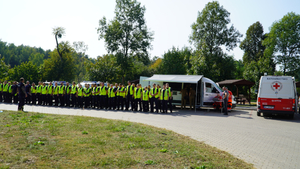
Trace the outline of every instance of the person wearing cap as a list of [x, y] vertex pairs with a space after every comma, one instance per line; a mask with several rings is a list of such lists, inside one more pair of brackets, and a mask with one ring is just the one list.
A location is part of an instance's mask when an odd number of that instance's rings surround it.
[[143, 109], [143, 112], [148, 112], [149, 110], [149, 91], [147, 87], [145, 87], [142, 94]]
[[59, 88], [57, 82], [55, 82], [55, 85], [53, 91], [54, 89], [53, 93], [55, 102], [55, 106], [58, 106], [59, 102]]
[[100, 87], [100, 91], [99, 89], [100, 95], [100, 103], [99, 105], [100, 109], [105, 109], [109, 108], [107, 106], [107, 101], [108, 89], [104, 84], [104, 82], [101, 82]]
[[64, 105], [64, 100], [65, 88], [63, 82], [61, 82], [61, 86], [58, 87], [58, 91], [59, 97], [60, 107], [63, 107]]
[[143, 89], [141, 88], [141, 84], [137, 84], [137, 88], [136, 86], [134, 94], [135, 104], [135, 111], [138, 111], [138, 106], [139, 108], [140, 113], [142, 110], [142, 105], [141, 103], [142, 99], [141, 101], [142, 97]]
[[78, 93], [78, 106], [79, 108], [83, 108], [83, 92], [84, 94], [83, 89], [81, 84], [77, 84], [79, 85], [77, 93]]
[[43, 84], [43, 85], [41, 89], [42, 89], [42, 93], [41, 91], [42, 97], [42, 105], [47, 105], [47, 96], [48, 88], [45, 83], [44, 81]]
[[[154, 82], [153, 86], [154, 87], [150, 89], [149, 87], [148, 90], [150, 90], [149, 93], [150, 107], [152, 114], [154, 111], [154, 103], [156, 103], [156, 95], [158, 95], [158, 88], [157, 90], [156, 85]], [[156, 106], [157, 108], [157, 105]]]

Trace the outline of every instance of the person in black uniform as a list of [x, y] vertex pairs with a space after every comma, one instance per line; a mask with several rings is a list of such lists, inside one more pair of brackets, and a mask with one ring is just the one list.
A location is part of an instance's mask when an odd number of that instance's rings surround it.
[[70, 101], [71, 87], [69, 84], [69, 82], [67, 82], [65, 88], [65, 93], [64, 98], [65, 96], [65, 101], [66, 107], [70, 107]]
[[29, 81], [27, 81], [25, 87], [26, 95], [27, 93], [26, 102], [24, 103], [29, 104], [30, 103], [30, 99], [31, 99], [29, 95], [31, 88], [31, 84], [30, 86]]
[[15, 81], [14, 80], [12, 88], [12, 92], [13, 96], [14, 104], [17, 104], [18, 102], [17, 87], [18, 89], [17, 84], [17, 82]]
[[129, 106], [129, 102], [131, 105], [131, 109], [133, 109], [132, 104], [133, 106], [132, 101], [133, 103], [133, 97], [131, 93], [130, 92], [131, 90], [132, 92], [134, 87], [132, 86], [130, 81], [128, 81], [128, 86], [126, 88], [126, 109], [128, 112]]
[[18, 84], [18, 88], [19, 100], [18, 111], [23, 111], [24, 107], [23, 108], [24, 104], [24, 100], [27, 96], [27, 94], [25, 90], [25, 86], [23, 82], [24, 82], [24, 78], [20, 78], [20, 83]]

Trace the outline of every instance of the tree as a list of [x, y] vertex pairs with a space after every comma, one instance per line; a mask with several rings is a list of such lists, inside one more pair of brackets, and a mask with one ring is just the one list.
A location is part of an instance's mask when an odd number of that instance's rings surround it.
[[41, 66], [39, 65], [43, 64], [44, 60], [44, 54], [38, 53], [32, 54], [34, 53], [32, 53], [29, 58], [29, 62], [30, 61], [37, 66]]
[[74, 59], [71, 53], [75, 53], [75, 51], [69, 44], [69, 42], [63, 42], [59, 44], [59, 49], [63, 49], [61, 54], [64, 56], [61, 58], [56, 49], [50, 53], [50, 58], [44, 61], [43, 70], [41, 71], [45, 74], [42, 76], [46, 79], [44, 80], [53, 81], [55, 80], [60, 81], [70, 81], [74, 80], [75, 76], [75, 68]]
[[7, 66], [6, 64], [3, 57], [2, 58], [0, 53], [0, 80], [7, 80], [9, 68], [10, 68], [8, 64]]
[[270, 57], [274, 57], [276, 63], [282, 65], [281, 69], [283, 70], [283, 74], [286, 76], [287, 72], [292, 75], [299, 71], [300, 67], [300, 40], [299, 42], [300, 36], [300, 15], [295, 14], [294, 12], [291, 12], [286, 15], [280, 20], [273, 23], [267, 38], [262, 43], [267, 46], [265, 54]]
[[221, 76], [223, 70], [222, 66], [228, 64], [222, 61], [228, 60], [226, 53], [223, 52], [222, 47], [223, 47], [228, 51], [232, 50], [239, 43], [242, 36], [232, 25], [228, 28], [227, 25], [231, 22], [229, 17], [230, 13], [216, 2], [213, 2], [209, 2], [202, 11], [198, 13], [198, 17], [196, 22], [192, 24], [192, 34], [190, 37], [190, 42], [195, 45], [196, 50], [195, 54], [191, 58], [192, 66], [188, 73], [195, 74], [204, 74], [209, 77], [213, 80], [220, 80], [226, 78]]
[[185, 54], [187, 54], [183, 52], [187, 52], [184, 50], [186, 49], [180, 50], [177, 48], [173, 47], [173, 48], [164, 54], [163, 57], [162, 62], [158, 70], [159, 73], [164, 74], [185, 74], [187, 73], [185, 61]]
[[256, 62], [263, 56], [265, 48], [266, 47], [262, 45], [262, 41], [265, 39], [266, 35], [264, 34], [263, 27], [260, 22], [256, 22], [249, 27], [246, 33], [246, 38], [241, 42], [240, 47], [243, 51], [244, 50], [243, 60], [244, 64], [250, 63], [252, 61], [256, 61]]
[[55, 37], [56, 43], [56, 47], [58, 55], [59, 53], [60, 59], [62, 59], [62, 50], [60, 50], [58, 40], [58, 38], [62, 38], [63, 35], [65, 35], [65, 29], [62, 27], [55, 27], [57, 28], [53, 28], [53, 33]]
[[153, 33], [148, 30], [144, 17], [144, 15], [146, 8], [139, 3], [135, 0], [116, 0], [115, 17], [108, 25], [105, 17], [99, 21], [99, 26], [97, 30], [99, 36], [99, 40], [104, 39], [108, 52], [114, 54], [117, 58], [117, 63], [123, 71], [121, 73], [123, 83], [126, 77], [125, 76], [129, 74], [133, 66], [132, 61], [134, 57], [145, 61], [149, 60], [148, 51], [151, 46], [151, 42], [153, 39]]
[[109, 82], [120, 82], [120, 77], [118, 77], [118, 75], [120, 72], [119, 66], [117, 64], [116, 58], [114, 55], [110, 54], [108, 55], [104, 55], [103, 57], [99, 57], [97, 58], [95, 63], [90, 63], [87, 67], [87, 71], [91, 80], [96, 81], [100, 81], [104, 82], [108, 81]]
[[38, 82], [40, 79], [38, 71], [39, 72], [38, 66], [37, 66], [30, 61], [26, 62], [23, 62], [19, 65], [14, 67], [12, 72], [11, 70], [10, 73], [10, 79], [18, 81], [22, 76], [27, 82], [27, 80], [31, 82]]

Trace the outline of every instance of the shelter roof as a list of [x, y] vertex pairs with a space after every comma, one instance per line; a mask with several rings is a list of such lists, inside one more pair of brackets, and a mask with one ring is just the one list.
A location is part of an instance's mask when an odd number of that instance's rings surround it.
[[221, 86], [228, 85], [235, 85], [248, 86], [252, 86], [256, 83], [243, 79], [233, 79], [231, 80], [225, 80], [217, 83]]
[[156, 74], [151, 77], [147, 79], [144, 80], [147, 81], [152, 81], [163, 82], [167, 82], [184, 83], [198, 83], [199, 81], [203, 76], [204, 75], [160, 75]]

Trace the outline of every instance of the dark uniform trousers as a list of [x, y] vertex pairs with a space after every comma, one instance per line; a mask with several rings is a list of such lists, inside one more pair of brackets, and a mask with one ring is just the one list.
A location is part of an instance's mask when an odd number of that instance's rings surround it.
[[0, 90], [0, 104], [2, 102], [2, 98], [3, 94]]
[[77, 101], [76, 94], [71, 94], [72, 103], [72, 107], [76, 106], [77, 105]]
[[103, 108], [107, 109], [108, 108], [107, 103], [107, 96], [105, 95], [100, 95], [100, 108], [103, 109]]
[[8, 103], [12, 103], [12, 93], [8, 93]]
[[56, 95], [54, 95], [55, 102], [55, 106], [58, 106], [59, 102], [59, 97], [56, 93]]
[[223, 111], [224, 109], [224, 114], [228, 114], [228, 109], [227, 111], [228, 103], [228, 99], [224, 99], [223, 102], [223, 109], [224, 107]]
[[31, 98], [31, 97], [27, 91], [27, 97], [25, 98], [26, 102], [24, 103], [29, 104], [30, 104]]
[[138, 110], [138, 104], [139, 106], [139, 112], [140, 111], [142, 111], [141, 100], [142, 99], [139, 98], [135, 99], [135, 105], [134, 103], [135, 107], [135, 111], [138, 111], [137, 108]]
[[[18, 102], [18, 94], [14, 94], [13, 96], [14, 104], [17, 104]], [[26, 96], [29, 97], [29, 95]]]
[[170, 111], [172, 114], [172, 104], [173, 98], [169, 97], [169, 98], [168, 102]]
[[42, 103], [42, 94], [40, 93], [38, 93], [38, 104], [41, 105]]
[[92, 97], [92, 103], [91, 107], [94, 108], [98, 107], [97, 106], [97, 97], [98, 96], [94, 95]]
[[168, 100], [162, 100], [162, 106], [161, 104], [162, 110], [162, 112], [167, 113], [168, 105]]
[[66, 105], [66, 107], [69, 107], [70, 105], [70, 94], [65, 94], [64, 97], [64, 102]]
[[155, 98], [155, 105], [156, 111], [157, 113], [160, 108], [160, 100], [157, 98]]
[[63, 105], [64, 107], [64, 98], [63, 94], [59, 94], [59, 100], [61, 108]]
[[133, 100], [132, 95], [128, 94], [126, 97], [126, 110], [130, 109], [129, 108], [129, 102], [131, 105], [131, 109], [133, 109], [132, 104], [133, 106]]
[[[123, 109], [123, 108], [124, 104], [123, 103], [123, 97], [121, 96], [116, 96], [116, 106], [117, 110], [122, 109]], [[121, 109], [120, 106], [122, 106]], [[122, 105], [121, 104], [123, 104]]]
[[82, 96], [78, 96], [78, 107], [83, 108], [83, 97]]
[[47, 99], [47, 103], [50, 105], [48, 106], [53, 106], [53, 95], [49, 94], [48, 94]]
[[147, 101], [143, 101], [143, 112], [148, 112], [149, 110], [149, 102]]
[[116, 97], [113, 97], [109, 98], [109, 108], [114, 110], [116, 107]]
[[18, 110], [23, 110], [23, 106], [25, 105], [25, 100], [24, 96], [19, 96], [19, 100], [18, 98], [19, 101]]
[[96, 95], [97, 101], [96, 105], [99, 110], [100, 108], [100, 102], [101, 98], [100, 95]]
[[3, 98], [5, 103], [9, 102], [8, 101], [8, 97], [7, 92], [3, 92]]
[[42, 94], [42, 105], [47, 105], [47, 94]]
[[150, 100], [150, 104], [151, 112], [154, 112], [154, 109], [155, 97], [153, 97], [148, 100]]
[[36, 95], [37, 94], [33, 93], [31, 95], [32, 104], [35, 105], [36, 103]]

